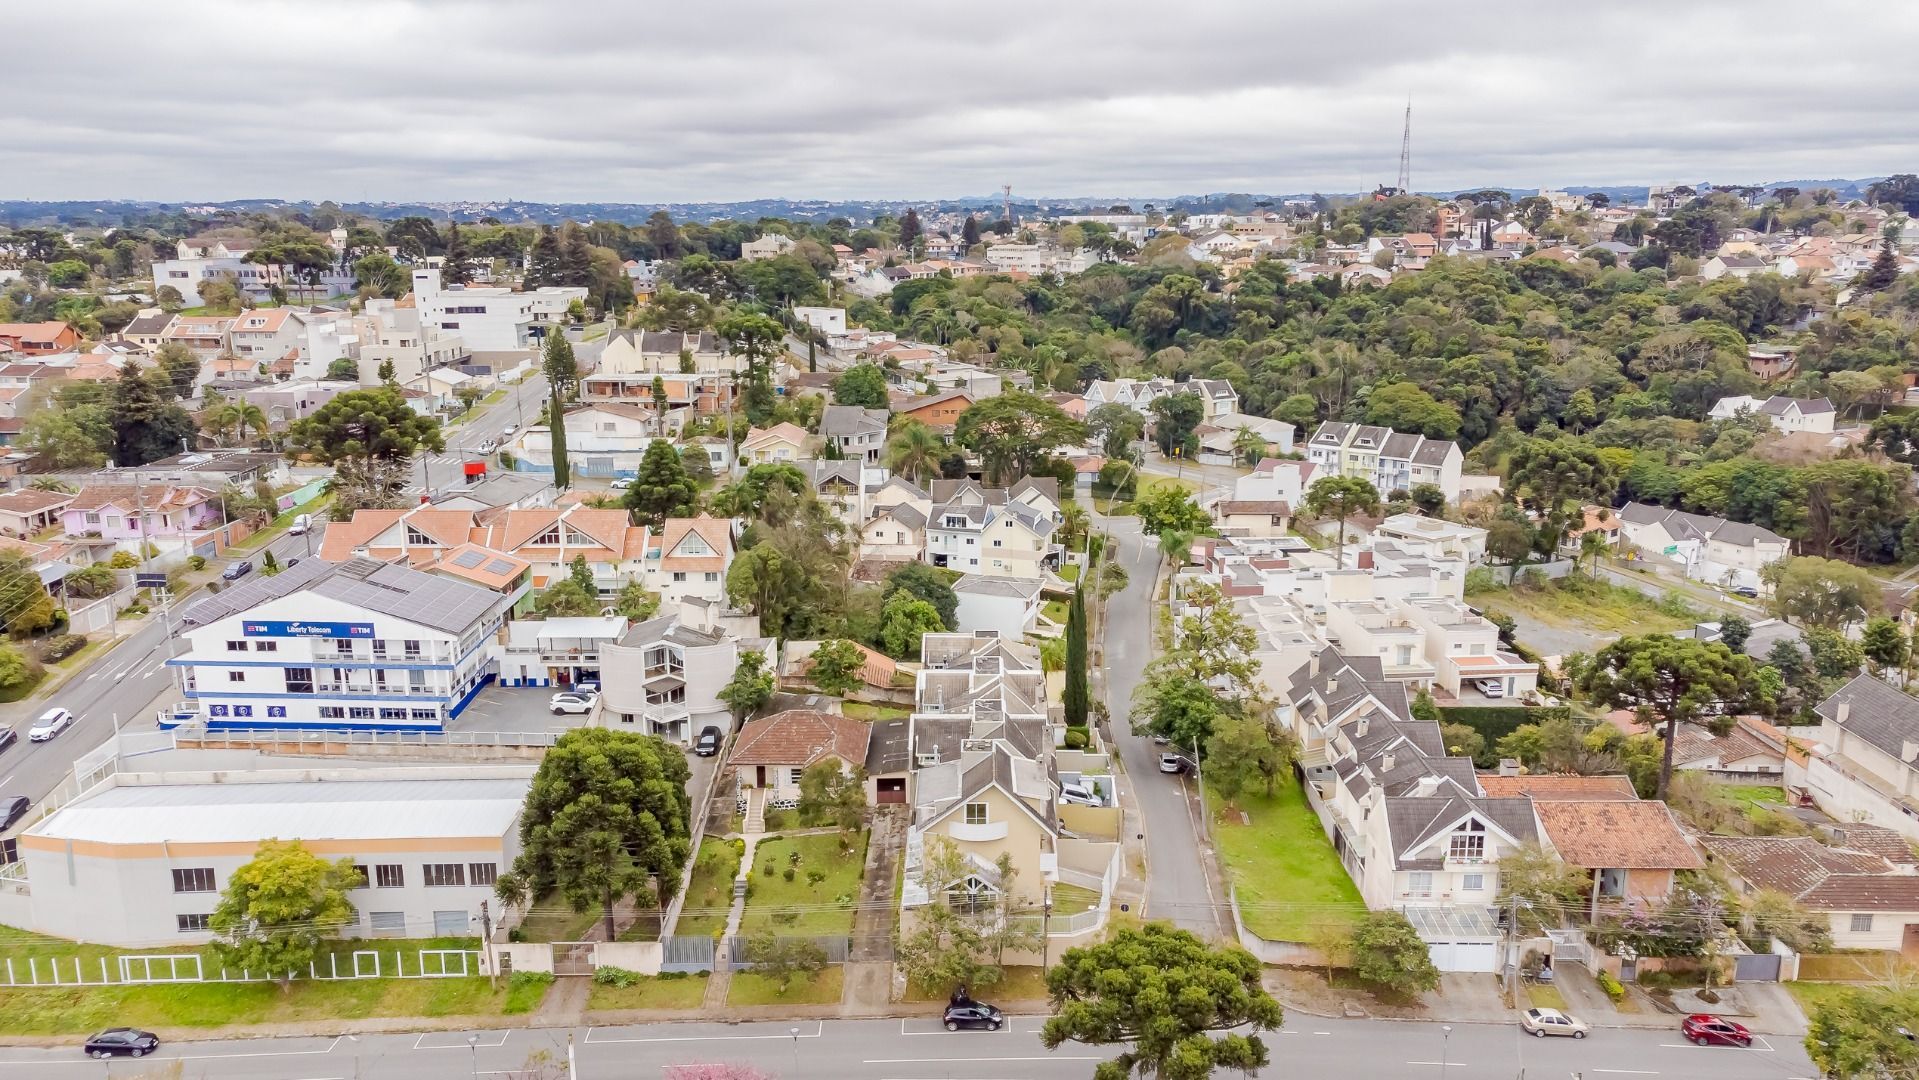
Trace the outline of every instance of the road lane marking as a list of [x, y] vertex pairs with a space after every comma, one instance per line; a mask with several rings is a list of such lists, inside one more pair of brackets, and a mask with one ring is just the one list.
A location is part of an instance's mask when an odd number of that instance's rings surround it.
[[[498, 1042], [480, 1042], [468, 1043], [464, 1037], [457, 1043], [446, 1045], [423, 1045], [426, 1040], [440, 1034], [459, 1034], [457, 1033], [431, 1032], [423, 1033], [418, 1037], [412, 1049], [417, 1050], [434, 1050], [467, 1048], [471, 1046], [475, 1048], [497, 1048], [505, 1045], [509, 1031], [500, 1031]], [[483, 1032], [476, 1034], [490, 1034]]]
[[1649, 1070], [1614, 1069], [1595, 1068], [1587, 1071], [1598, 1073], [1638, 1075], [1660, 1075], [1657, 1071]]
[[[934, 1021], [927, 1019], [902, 1018], [900, 1035], [913, 1037], [924, 1036], [943, 1036], [977, 1034], [976, 1030], [963, 1029], [948, 1031], [943, 1029], [943, 1021]], [[908, 1031], [907, 1024], [916, 1022], [938, 1025], [942, 1030], [926, 1031]], [[1011, 1021], [1003, 1023], [998, 1029], [987, 1029], [987, 1034], [1012, 1032]]]
[[718, 1035], [609, 1038], [593, 1039], [596, 1032], [617, 1030], [613, 1028], [589, 1028], [584, 1042], [598, 1044], [671, 1042], [767, 1040], [815, 1039], [823, 1036], [823, 1021], [816, 1021], [816, 1030], [809, 1034], [803, 1032], [796, 1036], [789, 1032], [760, 1035]]
[[[1658, 1044], [1663, 1048], [1676, 1048], [1700, 1050], [1728, 1049], [1724, 1047], [1717, 1047], [1709, 1045], [1703, 1046], [1691, 1043], [1683, 1044]], [[1769, 1053], [1778, 1051], [1768, 1045], [1763, 1047], [1755, 1045], [1745, 1048], [1750, 1052], [1764, 1052]]]

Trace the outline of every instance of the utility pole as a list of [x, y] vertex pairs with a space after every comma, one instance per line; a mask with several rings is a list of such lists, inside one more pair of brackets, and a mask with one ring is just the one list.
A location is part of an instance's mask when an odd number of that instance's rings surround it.
[[1516, 994], [1515, 980], [1516, 974], [1516, 960], [1514, 956], [1518, 932], [1517, 923], [1517, 915], [1519, 898], [1516, 893], [1510, 898], [1508, 917], [1506, 954], [1503, 958], [1505, 973], [1505, 993], [1510, 997]]
[[1410, 195], [1410, 131], [1411, 101], [1409, 95], [1406, 107], [1397, 184], [1399, 195]]
[[1050, 915], [1052, 906], [1052, 899], [1050, 885], [1045, 890], [1042, 910], [1043, 914], [1042, 931], [1042, 975], [1044, 975], [1050, 965]]
[[490, 920], [489, 903], [483, 898], [480, 904], [480, 920], [482, 924], [484, 955], [491, 985], [497, 988], [497, 965], [491, 937], [492, 933]]

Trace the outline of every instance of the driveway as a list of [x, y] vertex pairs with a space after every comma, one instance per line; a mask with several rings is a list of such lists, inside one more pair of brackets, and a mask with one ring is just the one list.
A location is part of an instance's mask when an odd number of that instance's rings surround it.
[[473, 732], [503, 732], [519, 734], [533, 732], [563, 732], [575, 727], [586, 726], [587, 716], [573, 714], [553, 715], [548, 702], [559, 687], [504, 687], [490, 684], [465, 710], [446, 725], [448, 731]]

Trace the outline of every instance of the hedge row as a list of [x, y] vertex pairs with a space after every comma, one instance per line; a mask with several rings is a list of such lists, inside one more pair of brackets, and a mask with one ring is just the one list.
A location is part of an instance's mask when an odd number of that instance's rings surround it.
[[1484, 738], [1489, 752], [1495, 747], [1499, 740], [1523, 724], [1538, 724], [1551, 719], [1570, 718], [1571, 710], [1564, 706], [1541, 707], [1443, 706], [1439, 708], [1441, 724], [1462, 724], [1472, 728]]

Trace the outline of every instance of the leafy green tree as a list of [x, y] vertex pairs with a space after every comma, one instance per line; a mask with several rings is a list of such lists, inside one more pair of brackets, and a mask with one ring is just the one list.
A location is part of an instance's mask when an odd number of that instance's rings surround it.
[[172, 398], [191, 398], [197, 385], [201, 367], [200, 361], [189, 348], [178, 342], [166, 342], [161, 345], [154, 355], [156, 364], [155, 369], [168, 385]]
[[1157, 536], [1170, 532], [1191, 534], [1209, 530], [1212, 523], [1210, 518], [1185, 489], [1168, 484], [1153, 488], [1135, 501], [1134, 508], [1145, 534]]
[[1914, 1080], [1919, 1077], [1919, 1043], [1909, 1035], [1919, 1011], [1919, 990], [1886, 987], [1855, 989], [1814, 1006], [1804, 1044], [1808, 1056], [1824, 1076], [1839, 1080]]
[[802, 771], [799, 786], [798, 811], [803, 821], [818, 825], [832, 825], [844, 832], [853, 832], [860, 827], [866, 808], [864, 771], [856, 766], [850, 770], [842, 767], [838, 761], [828, 759], [817, 762]]
[[1176, 453], [1190, 460], [1197, 454], [1198, 440], [1196, 429], [1204, 418], [1204, 403], [1197, 393], [1185, 391], [1163, 396], [1153, 401], [1150, 407], [1154, 419], [1153, 439], [1163, 457], [1173, 457]]
[[438, 419], [415, 414], [398, 392], [384, 386], [341, 393], [307, 417], [295, 422], [289, 430], [289, 444], [296, 450], [326, 464], [351, 466], [369, 475], [385, 467], [405, 468], [415, 454], [422, 451], [441, 452], [445, 448]]
[[773, 525], [783, 525], [799, 518], [805, 503], [813, 497], [807, 476], [796, 466], [786, 463], [761, 463], [749, 466], [739, 479], [715, 494], [714, 505], [723, 513]]
[[108, 461], [108, 452], [82, 424], [76, 414], [82, 409], [99, 409], [96, 405], [68, 409], [45, 407], [29, 412], [23, 421], [17, 447], [34, 455], [42, 467], [61, 471], [99, 468]]
[[976, 403], [961, 414], [955, 428], [955, 442], [979, 455], [990, 483], [1007, 484], [1032, 473], [1032, 466], [1049, 455], [1054, 448], [1082, 445], [1086, 428], [1056, 405], [1028, 392], [1011, 391]]
[[941, 632], [946, 629], [938, 611], [931, 603], [901, 590], [883, 603], [879, 639], [882, 650], [888, 655], [897, 659], [919, 658], [923, 634]]
[[350, 357], [339, 357], [330, 362], [324, 378], [335, 381], [359, 382], [359, 370], [358, 361]]
[[887, 575], [882, 594], [882, 603], [891, 600], [895, 593], [905, 591], [932, 605], [938, 614], [943, 629], [950, 630], [957, 628], [957, 596], [946, 575], [936, 568], [922, 562], [909, 562], [903, 564]]
[[1823, 627], [1809, 627], [1802, 636], [1810, 657], [1812, 672], [1823, 680], [1842, 680], [1851, 678], [1864, 663], [1865, 653], [1861, 644], [1850, 639], [1842, 632]]
[[578, 365], [572, 348], [564, 333], [555, 328], [546, 335], [542, 348], [541, 370], [549, 382], [549, 399], [546, 412], [554, 474], [554, 485], [562, 491], [570, 485], [570, 469], [565, 422], [565, 403], [572, 395], [579, 381]]
[[1115, 460], [1130, 460], [1134, 452], [1134, 447], [1145, 431], [1145, 419], [1140, 413], [1125, 404], [1107, 403], [1096, 407], [1087, 414], [1086, 424], [1091, 435], [1100, 441], [1102, 455]]
[[1862, 568], [1838, 561], [1809, 556], [1799, 556], [1770, 564], [1761, 571], [1761, 578], [1772, 586], [1771, 606], [1778, 617], [1810, 626], [1838, 628], [1860, 620], [1880, 608], [1880, 587], [1876, 578]]
[[1508, 583], [1516, 576], [1518, 567], [1534, 553], [1534, 532], [1523, 522], [1502, 516], [1492, 521], [1488, 526], [1487, 553], [1489, 557], [1509, 566]]
[[601, 607], [596, 594], [586, 590], [569, 576], [554, 583], [541, 593], [535, 602], [536, 609], [542, 614], [549, 617], [589, 617], [599, 614]]
[[1510, 910], [1514, 897], [1531, 903], [1519, 907], [1521, 928], [1540, 935], [1547, 928], [1560, 928], [1560, 911], [1580, 908], [1590, 897], [1591, 881], [1588, 873], [1568, 865], [1556, 854], [1537, 842], [1527, 842], [1501, 855], [1499, 870], [1499, 908]]
[[832, 639], [822, 642], [812, 655], [809, 679], [823, 692], [839, 696], [848, 694], [864, 685], [862, 671], [867, 660], [855, 643], [844, 639]]
[[718, 698], [728, 706], [737, 725], [765, 706], [774, 696], [776, 685], [774, 673], [767, 668], [765, 655], [760, 651], [747, 650], [741, 652], [732, 677], [719, 693]]
[[1241, 948], [1209, 946], [1187, 931], [1154, 922], [1140, 928], [1117, 929], [1104, 943], [1070, 949], [1046, 975], [1055, 1013], [1042, 1027], [1041, 1042], [1051, 1051], [1068, 1042], [1123, 1047], [1118, 1056], [1095, 1067], [1095, 1080], [1124, 1080], [1133, 1075], [1171, 1080], [1203, 1080], [1221, 1069], [1251, 1073], [1270, 1065], [1269, 1051], [1258, 1033], [1279, 1028], [1284, 1011], [1262, 987], [1259, 961]]
[[618, 614], [636, 623], [648, 621], [657, 615], [661, 599], [658, 594], [647, 591], [639, 579], [633, 579], [623, 585], [613, 605]]
[[1412, 382], [1393, 382], [1374, 387], [1367, 398], [1366, 423], [1391, 428], [1396, 431], [1421, 434], [1429, 438], [1451, 440], [1458, 436], [1462, 418], [1457, 407], [1438, 400], [1425, 390]]
[[777, 995], [784, 995], [796, 978], [815, 975], [826, 967], [827, 954], [819, 944], [810, 938], [783, 936], [768, 931], [748, 938], [745, 947], [745, 959], [755, 973], [774, 983]]
[[305, 971], [316, 958], [320, 944], [359, 918], [347, 891], [367, 884], [349, 858], [329, 862], [312, 853], [297, 840], [270, 839], [260, 843], [251, 859], [233, 871], [207, 924], [214, 934], [214, 952], [230, 967], [268, 974], [287, 992], [295, 975]]
[[1183, 671], [1167, 667], [1149, 673], [1135, 689], [1130, 715], [1135, 731], [1166, 738], [1186, 751], [1196, 753], [1211, 740], [1223, 712], [1219, 695], [1203, 681]]
[[943, 439], [926, 424], [916, 419], [906, 418], [899, 421], [889, 435], [884, 452], [887, 464], [890, 469], [918, 483], [924, 478], [938, 473], [940, 461], [949, 449]]
[[1909, 642], [1896, 621], [1885, 617], [1875, 617], [1867, 621], [1860, 642], [1865, 656], [1881, 669], [1903, 667], [1909, 657]]
[[1355, 929], [1352, 938], [1353, 972], [1364, 980], [1406, 995], [1429, 991], [1438, 987], [1440, 975], [1431, 958], [1430, 947], [1415, 929], [1405, 915], [1395, 910], [1369, 912]]
[[[383, 253], [374, 253], [362, 257], [353, 264], [356, 286], [369, 296], [388, 299], [399, 299], [407, 293], [411, 286], [408, 274], [394, 259]], [[201, 293], [204, 299], [206, 293], [203, 287]]]
[[114, 464], [123, 468], [139, 466], [182, 452], [198, 434], [191, 414], [159, 391], [136, 364], [127, 364], [114, 384], [109, 411], [115, 435]]
[[1340, 523], [1336, 548], [1336, 561], [1342, 561], [1346, 520], [1354, 514], [1376, 514], [1380, 511], [1381, 500], [1379, 492], [1371, 482], [1359, 477], [1337, 476], [1325, 476], [1315, 481], [1307, 490], [1304, 501], [1306, 508], [1316, 517], [1334, 516]]
[[1064, 673], [1065, 679], [1062, 700], [1065, 722], [1070, 727], [1087, 725], [1090, 702], [1088, 683], [1089, 661], [1087, 636], [1088, 628], [1083, 593], [1076, 587], [1070, 604], [1065, 634], [1066, 650]]
[[569, 580], [578, 586], [582, 591], [592, 595], [597, 595], [598, 585], [594, 574], [583, 553], [576, 555], [569, 565]]
[[1211, 738], [1206, 744], [1206, 780], [1225, 798], [1233, 800], [1256, 785], [1262, 787], [1267, 797], [1273, 797], [1282, 778], [1289, 777], [1300, 747], [1294, 734], [1278, 721], [1270, 707], [1262, 707], [1259, 714], [1228, 712], [1217, 718]]
[[7, 645], [0, 645], [0, 689], [12, 689], [29, 683], [36, 678], [35, 667], [19, 650]]
[[1733, 708], [1749, 698], [1754, 677], [1752, 661], [1742, 654], [1734, 654], [1723, 644], [1657, 634], [1619, 639], [1596, 654], [1578, 685], [1589, 701], [1602, 708], [1638, 708], [1665, 725], [1665, 745], [1655, 797], [1664, 800], [1670, 786], [1674, 743], [1679, 723], [1701, 721], [1727, 727]]
[[1487, 747], [1485, 737], [1476, 729], [1464, 724], [1454, 723], [1441, 724], [1441, 737], [1449, 755], [1479, 760], [1485, 758]]
[[760, 617], [762, 632], [786, 640], [831, 636], [844, 630], [840, 614], [846, 606], [851, 557], [848, 547], [816, 527], [790, 524], [781, 526], [755, 525], [749, 532], [750, 545], [735, 560], [726, 580], [729, 598], [735, 603], [747, 606]]
[[512, 870], [535, 897], [555, 889], [577, 913], [599, 908], [605, 921], [606, 941], [615, 938], [614, 905], [631, 897], [642, 907], [665, 902], [676, 888], [689, 851], [690, 804], [686, 789], [689, 772], [684, 753], [656, 737], [605, 728], [582, 728], [566, 731], [540, 762], [522, 813], [520, 839], [523, 849]]
[[20, 552], [0, 552], [0, 624], [10, 636], [19, 637], [49, 628], [56, 622], [57, 609], [36, 569], [33, 558]]
[[1720, 623], [1720, 641], [1735, 653], [1742, 653], [1746, 643], [1750, 640], [1753, 628], [1750, 622], [1741, 616], [1735, 614], [1725, 616]]
[[835, 379], [833, 389], [835, 403], [872, 409], [887, 409], [889, 401], [885, 375], [879, 366], [871, 363], [861, 363], [846, 370]]
[[662, 528], [667, 519], [691, 517], [698, 511], [699, 488], [687, 473], [683, 460], [671, 442], [664, 439], [654, 439], [647, 445], [633, 483], [626, 490], [621, 503], [633, 514], [635, 522], [656, 529]]

